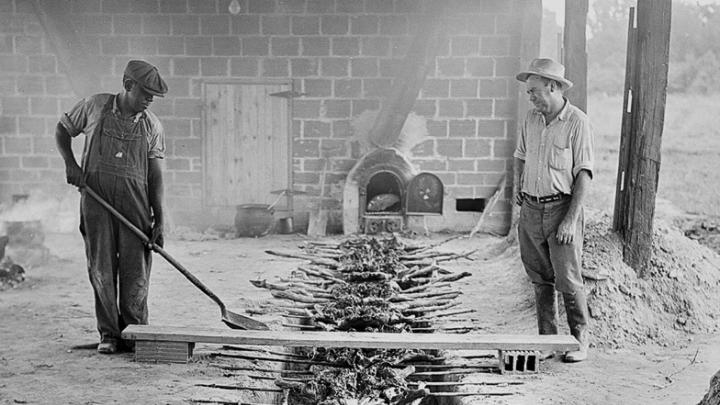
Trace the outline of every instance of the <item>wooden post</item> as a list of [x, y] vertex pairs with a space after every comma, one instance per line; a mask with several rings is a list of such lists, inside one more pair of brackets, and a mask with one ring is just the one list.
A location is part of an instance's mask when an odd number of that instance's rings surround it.
[[563, 60], [566, 70], [566, 77], [573, 82], [574, 86], [567, 92], [566, 96], [571, 103], [585, 112], [587, 112], [587, 62], [586, 39], [586, 32], [588, 8], [588, 0], [565, 0], [565, 7], [564, 31], [563, 52]]
[[[519, 70], [526, 70], [532, 60], [538, 57], [540, 50], [540, 43], [542, 24], [542, 0], [516, 0], [514, 10], [520, 10], [522, 14], [518, 20], [520, 36], [519, 37]], [[519, 192], [520, 185], [514, 180], [520, 177], [516, 172], [517, 168], [513, 166], [512, 187], [512, 193], [510, 200], [512, 207], [511, 224], [507, 239], [508, 243], [514, 243], [517, 238], [517, 225], [519, 218], [519, 208], [515, 203], [515, 195]], [[516, 81], [518, 90], [517, 96], [518, 98], [516, 119], [518, 128], [522, 125], [529, 108], [527, 101], [526, 89], [524, 84]], [[514, 140], [517, 140], [518, 132], [512, 135]]]
[[632, 102], [633, 94], [637, 86], [636, 83], [637, 78], [635, 70], [636, 64], [635, 58], [636, 54], [636, 30], [635, 8], [631, 7], [629, 11], [628, 36], [626, 54], [626, 65], [622, 116], [621, 135], [619, 150], [619, 155], [617, 176], [613, 224], [613, 229], [623, 237], [627, 228], [627, 199], [629, 194], [626, 192], [631, 150], [630, 143], [633, 131], [632, 123], [633, 119], [632, 109]]
[[636, 55], [632, 73], [637, 79], [631, 93], [632, 135], [627, 143], [629, 148], [625, 183], [617, 186], [624, 188], [623, 204], [615, 210], [624, 210], [625, 216], [620, 227], [624, 245], [623, 255], [625, 262], [635, 269], [640, 277], [646, 277], [652, 253], [653, 222], [661, 154], [661, 144], [666, 98], [671, 18], [671, 0], [638, 0], [637, 15], [637, 26], [634, 47]]

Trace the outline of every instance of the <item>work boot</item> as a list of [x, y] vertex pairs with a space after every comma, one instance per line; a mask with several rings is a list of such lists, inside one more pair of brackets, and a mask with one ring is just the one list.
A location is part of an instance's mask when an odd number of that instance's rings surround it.
[[103, 340], [98, 344], [97, 348], [97, 352], [101, 354], [113, 354], [117, 352], [117, 342], [115, 339], [107, 338], [103, 338]]
[[[553, 285], [534, 284], [534, 288], [535, 294], [538, 329], [540, 335], [554, 335], [558, 333], [557, 321], [558, 317], [557, 304], [557, 295]], [[545, 360], [554, 357], [554, 351], [548, 350], [546, 351], [541, 351], [539, 356], [540, 360]]]
[[572, 335], [577, 339], [580, 344], [580, 349], [576, 351], [572, 351], [566, 352], [563, 360], [566, 362], [579, 362], [587, 359], [588, 353], [589, 339], [587, 327], [587, 321], [589, 317], [586, 296], [584, 291], [580, 290], [573, 294], [567, 293], [563, 294], [564, 303], [567, 315], [568, 324]]

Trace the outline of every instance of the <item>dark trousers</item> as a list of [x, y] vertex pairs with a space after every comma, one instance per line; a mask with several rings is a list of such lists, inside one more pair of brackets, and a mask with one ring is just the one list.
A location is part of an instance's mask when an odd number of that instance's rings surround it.
[[[89, 195], [83, 194], [81, 201], [81, 222], [80, 229], [84, 238], [90, 282], [94, 290], [97, 327], [103, 342], [112, 339], [118, 340], [123, 329], [130, 324], [147, 324], [148, 318], [147, 302], [151, 261], [151, 253], [132, 232]], [[100, 173], [92, 173], [87, 179], [88, 184], [107, 201], [139, 228], [146, 232], [150, 230], [150, 217], [146, 194], [133, 180]]]
[[583, 281], [581, 273], [584, 220], [582, 210], [576, 226], [573, 242], [569, 244], [559, 244], [556, 238], [557, 229], [567, 213], [570, 203], [570, 199], [546, 203], [541, 203], [525, 200], [521, 208], [518, 229], [518, 236], [522, 262], [529, 277], [534, 284], [553, 286], [558, 292], [573, 294], [583, 289]]

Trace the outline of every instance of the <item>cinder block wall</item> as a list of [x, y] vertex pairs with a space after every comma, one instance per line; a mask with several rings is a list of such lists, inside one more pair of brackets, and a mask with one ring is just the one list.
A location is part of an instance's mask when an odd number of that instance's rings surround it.
[[[330, 226], [337, 231], [341, 225], [342, 184], [348, 171], [360, 156], [360, 149], [353, 137], [352, 122], [366, 110], [379, 110], [418, 27], [419, 16], [428, 1], [404, 0], [239, 0], [242, 12], [232, 16], [228, 11], [229, 0], [65, 0], [77, 32], [87, 44], [88, 61], [102, 75], [96, 92], [119, 92], [123, 67], [130, 58], [144, 58], [157, 65], [169, 84], [170, 93], [150, 108], [162, 118], [167, 134], [166, 201], [176, 224], [191, 223], [202, 217], [202, 166], [201, 85], [204, 78], [292, 78], [295, 90], [308, 94], [292, 102], [294, 188], [318, 193], [324, 158], [329, 158], [324, 200], [335, 211]], [[470, 230], [480, 213], [455, 212], [455, 198], [490, 198], [503, 174], [510, 173], [516, 128], [517, 90], [514, 75], [518, 69], [518, 14], [514, 1], [494, 0], [446, 0], [447, 10], [441, 17], [442, 30], [438, 55], [413, 110], [425, 119], [429, 137], [410, 151], [411, 160], [422, 170], [439, 175], [446, 187], [445, 214], [428, 222], [432, 229]], [[29, 193], [37, 189], [65, 191], [64, 167], [54, 145], [53, 132], [59, 116], [80, 98], [73, 92], [61, 64], [28, 0], [0, 0], [0, 198], [6, 202], [12, 194]], [[509, 227], [509, 198], [503, 199], [493, 212], [490, 224], [499, 232]], [[303, 211], [318, 203], [316, 198], [296, 199], [296, 208]]]

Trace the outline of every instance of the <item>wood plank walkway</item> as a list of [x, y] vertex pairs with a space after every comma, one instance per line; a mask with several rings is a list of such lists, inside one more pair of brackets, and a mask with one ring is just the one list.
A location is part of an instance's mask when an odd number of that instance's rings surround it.
[[150, 342], [154, 341], [246, 345], [282, 346], [291, 347], [342, 347], [346, 348], [423, 349], [469, 350], [542, 351], [546, 350], [563, 351], [579, 350], [579, 344], [575, 338], [569, 335], [501, 335], [468, 333], [468, 334], [419, 333], [409, 334], [349, 332], [315, 332], [282, 330], [268, 331], [217, 329], [151, 325], [130, 325], [122, 333], [122, 339]]

